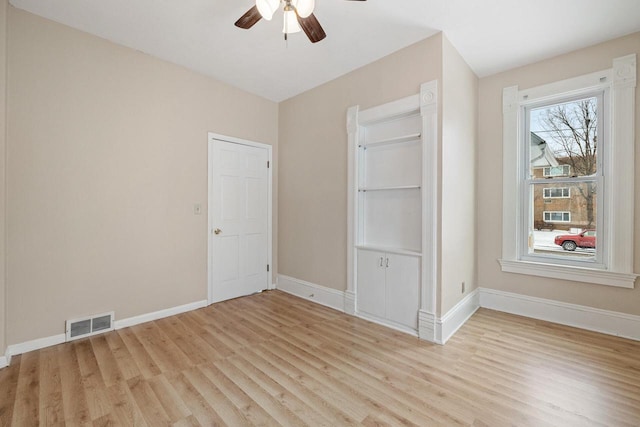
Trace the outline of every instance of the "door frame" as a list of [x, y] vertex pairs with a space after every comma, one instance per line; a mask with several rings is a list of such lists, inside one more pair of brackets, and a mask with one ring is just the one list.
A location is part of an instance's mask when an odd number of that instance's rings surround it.
[[269, 166], [267, 173], [268, 184], [267, 205], [267, 261], [270, 268], [268, 278], [267, 289], [273, 289], [273, 262], [272, 258], [273, 242], [273, 203], [272, 199], [273, 191], [273, 165], [272, 152], [273, 148], [271, 145], [242, 139], [234, 137], [208, 132], [208, 170], [207, 183], [208, 199], [207, 208], [207, 231], [208, 235], [207, 240], [208, 244], [207, 251], [207, 289], [208, 295], [207, 300], [209, 305], [213, 303], [213, 265], [212, 261], [213, 251], [213, 230], [212, 217], [213, 197], [212, 178], [214, 173], [213, 160], [213, 148], [215, 141], [219, 141], [248, 146], [267, 150]]

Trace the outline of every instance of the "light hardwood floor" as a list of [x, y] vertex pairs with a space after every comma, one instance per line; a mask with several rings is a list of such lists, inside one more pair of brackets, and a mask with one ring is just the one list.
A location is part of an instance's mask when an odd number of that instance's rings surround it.
[[41, 425], [172, 425], [187, 426], [230, 425], [341, 426], [345, 425], [492, 426], [640, 426], [640, 342], [636, 342], [482, 309], [444, 346], [435, 345], [279, 292], [271, 291], [218, 304], [191, 312], [14, 357], [9, 368], [0, 370], [0, 425], [30, 426]]

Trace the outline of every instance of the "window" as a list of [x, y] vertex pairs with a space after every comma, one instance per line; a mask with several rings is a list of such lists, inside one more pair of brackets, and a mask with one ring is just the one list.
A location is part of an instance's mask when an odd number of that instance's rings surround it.
[[[603, 193], [598, 190], [602, 185], [603, 170], [600, 153], [608, 144], [607, 123], [604, 115], [609, 97], [609, 87], [587, 89], [582, 93], [568, 95], [560, 94], [539, 101], [523, 102], [519, 109], [525, 125], [518, 143], [526, 146], [520, 161], [526, 174], [522, 177], [524, 188], [521, 197], [527, 219], [521, 223], [520, 232], [526, 237], [526, 247], [521, 248], [521, 258], [525, 259], [564, 264], [568, 262], [577, 265], [591, 264], [601, 266], [607, 250], [605, 246], [598, 245], [596, 251], [568, 250], [556, 242], [555, 236], [574, 230], [596, 229], [600, 227], [597, 213], [602, 209]], [[568, 199], [556, 201], [547, 200], [541, 203], [539, 199], [540, 190], [546, 199]], [[544, 174], [539, 175], [540, 165]], [[555, 182], [551, 187], [548, 182]]]
[[547, 222], [571, 222], [571, 214], [570, 212], [552, 211], [545, 211], [544, 213], [543, 211], [544, 217], [544, 221]]
[[501, 271], [606, 285], [632, 288], [638, 275], [633, 272], [635, 180], [634, 163], [634, 115], [636, 78], [635, 55], [614, 59], [611, 69], [524, 90], [515, 86], [503, 89], [503, 245], [501, 262]]
[[543, 176], [548, 177], [570, 176], [570, 166], [568, 165], [559, 165], [561, 166], [557, 166], [545, 167], [543, 169]]
[[570, 198], [570, 191], [568, 187], [561, 187], [557, 188], [543, 188], [543, 196], [545, 199], [554, 198]]

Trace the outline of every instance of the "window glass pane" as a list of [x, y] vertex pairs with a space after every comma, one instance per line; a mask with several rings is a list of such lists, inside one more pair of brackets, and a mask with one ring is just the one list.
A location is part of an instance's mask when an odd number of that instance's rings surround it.
[[528, 254], [542, 254], [549, 256], [564, 258], [568, 257], [590, 261], [595, 260], [597, 212], [597, 185], [595, 181], [574, 183], [546, 183], [530, 185], [531, 208], [529, 225]]
[[527, 110], [530, 132], [530, 151], [531, 177], [550, 179], [561, 177], [591, 176], [597, 172], [598, 118], [598, 97], [590, 97], [573, 101], [553, 104]]
[[543, 198], [570, 198], [570, 190], [567, 186], [561, 185], [547, 185], [543, 190]]

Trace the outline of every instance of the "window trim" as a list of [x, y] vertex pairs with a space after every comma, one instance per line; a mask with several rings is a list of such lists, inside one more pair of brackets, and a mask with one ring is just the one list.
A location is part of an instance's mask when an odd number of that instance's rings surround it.
[[[613, 59], [613, 68], [520, 91], [518, 86], [503, 88], [503, 227], [501, 269], [506, 272], [628, 288], [633, 288], [638, 274], [633, 273], [634, 249], [634, 211], [635, 195], [634, 191], [635, 173], [634, 169], [636, 61], [636, 54]], [[522, 206], [523, 164], [520, 160], [528, 147], [517, 143], [521, 137], [524, 126], [521, 108], [526, 104], [536, 103], [608, 88], [610, 98], [609, 106], [605, 112], [611, 118], [609, 131], [615, 138], [608, 138], [608, 146], [603, 155], [604, 171], [617, 171], [609, 174], [597, 191], [603, 191], [604, 210], [598, 211], [609, 220], [603, 224], [598, 234], [606, 239], [607, 250], [601, 264], [575, 265], [555, 261], [523, 259], [521, 248], [526, 244], [521, 232], [523, 221], [528, 219]]]

